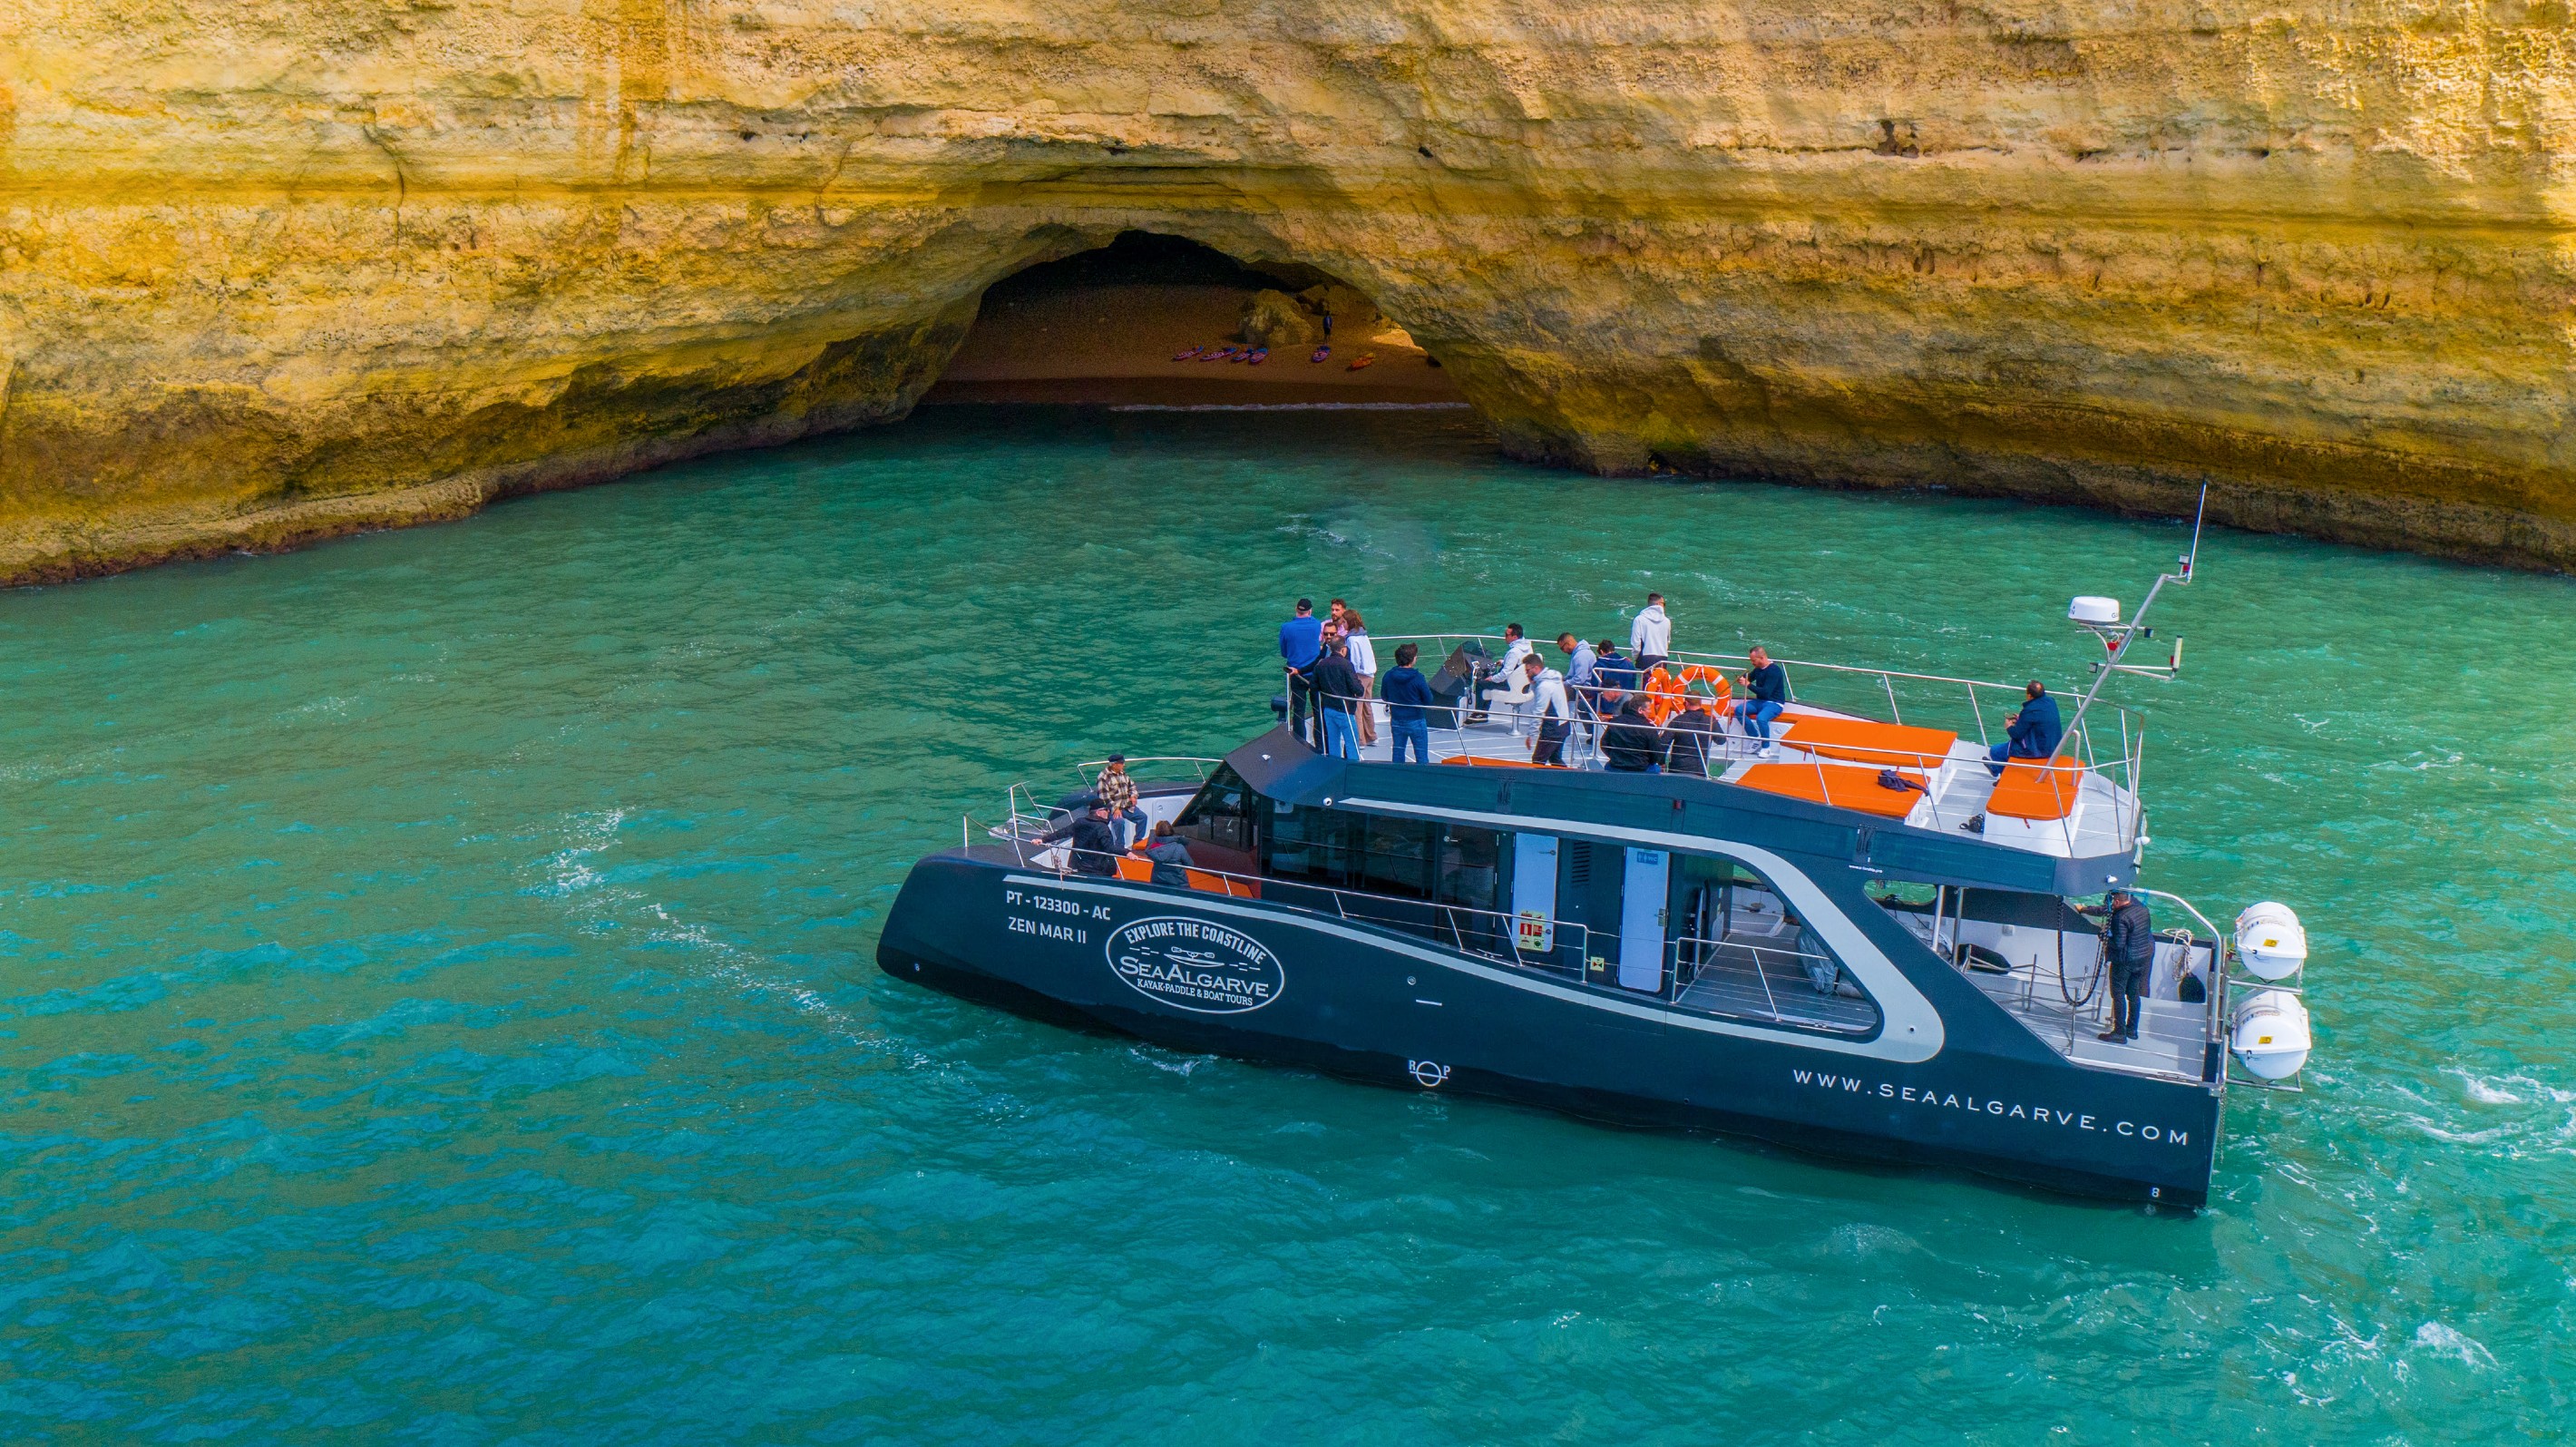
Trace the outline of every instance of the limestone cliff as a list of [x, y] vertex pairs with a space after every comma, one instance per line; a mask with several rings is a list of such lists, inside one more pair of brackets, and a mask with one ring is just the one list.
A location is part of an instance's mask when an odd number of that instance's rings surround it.
[[935, 376], [993, 278], [1136, 227], [1194, 237], [1248, 259], [1306, 264], [1358, 286], [1440, 357], [1516, 450], [1606, 471], [1657, 466], [1861, 484], [1920, 482], [2169, 509], [2208, 477], [2221, 518], [2533, 565], [2576, 563], [2576, 440], [2569, 435], [2576, 30], [2568, 0], [2180, 0], [1516, 0], [0, 0], [0, 576], [35, 579], [467, 510], [500, 491], [601, 477], [678, 455], [899, 415]]

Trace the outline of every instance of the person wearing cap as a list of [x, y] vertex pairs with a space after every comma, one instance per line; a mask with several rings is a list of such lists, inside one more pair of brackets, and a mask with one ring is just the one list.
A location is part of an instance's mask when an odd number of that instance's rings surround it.
[[2139, 1038], [2142, 999], [2154, 958], [2154, 927], [2149, 909], [2126, 888], [2113, 887], [2102, 906], [2078, 906], [2078, 913], [2106, 918], [2105, 943], [2110, 966], [2110, 986], [2114, 1017], [2112, 1027], [2096, 1036], [2103, 1042], [2134, 1041]]
[[1308, 720], [1314, 713], [1314, 695], [1310, 671], [1321, 656], [1324, 621], [1314, 616], [1312, 600], [1301, 597], [1296, 601], [1294, 615], [1280, 626], [1278, 638], [1290, 705], [1288, 724], [1292, 732], [1312, 745], [1318, 744], [1317, 733], [1309, 729]]
[[1075, 810], [1068, 819], [1040, 836], [1040, 843], [1068, 842], [1066, 866], [1070, 872], [1093, 876], [1114, 876], [1117, 871], [1116, 858], [1125, 851], [1117, 841], [1107, 805], [1095, 796], [1088, 804]]
[[1139, 806], [1137, 786], [1127, 772], [1123, 753], [1111, 753], [1095, 783], [1095, 794], [1110, 813], [1119, 848], [1124, 849], [1143, 833], [1148, 819]]

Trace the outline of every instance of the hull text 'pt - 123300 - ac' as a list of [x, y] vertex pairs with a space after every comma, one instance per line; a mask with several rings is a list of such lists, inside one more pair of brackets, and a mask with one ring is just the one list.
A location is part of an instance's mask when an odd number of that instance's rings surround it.
[[[1818, 664], [1791, 664], [1800, 692], [1874, 698], [1884, 709], [1791, 701], [1769, 746], [1722, 725], [1700, 768], [1647, 773], [1603, 768], [1598, 728], [1579, 716], [1563, 767], [1532, 767], [1506, 708], [1483, 698], [1478, 639], [1423, 640], [1440, 669], [1431, 765], [1391, 762], [1383, 744], [1331, 758], [1281, 726], [1212, 761], [1139, 761], [1139, 810], [1186, 842], [1188, 867], [1128, 856], [1079, 860], [1059, 827], [1080, 794], [1046, 807], [1015, 786], [1007, 822], [915, 865], [884, 928], [878, 960], [893, 976], [1030, 1014], [1107, 1027], [1175, 1048], [1283, 1062], [1411, 1089], [1501, 1097], [1622, 1123], [1723, 1131], [1831, 1153], [1948, 1164], [2061, 1189], [2189, 1207], [2206, 1201], [2227, 1087], [2293, 1088], [2309, 1045], [2299, 924], [2282, 905], [2256, 905], [2223, 932], [2181, 898], [2142, 888], [2141, 727], [2096, 695], [2110, 674], [2171, 671], [2124, 661], [2147, 631], [2105, 599], [2082, 598], [2073, 615], [2109, 645], [2055, 755], [1992, 769], [1983, 739], [2020, 687]], [[2186, 925], [2157, 933], [2134, 1037], [2108, 1030], [2106, 934], [2074, 901], [2119, 889]], [[1640, 687], [1667, 709], [1692, 685], [1724, 692], [1723, 658], [1678, 653]], [[1157, 782], [1149, 765], [1184, 765], [1190, 778]], [[1946, 697], [1960, 728], [1927, 721]]]

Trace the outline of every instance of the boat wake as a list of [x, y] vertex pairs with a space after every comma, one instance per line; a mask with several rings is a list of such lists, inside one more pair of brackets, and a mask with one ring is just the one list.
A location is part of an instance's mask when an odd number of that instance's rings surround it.
[[717, 936], [705, 926], [685, 920], [639, 890], [615, 883], [594, 866], [598, 857], [616, 846], [627, 811], [619, 808], [569, 819], [571, 840], [543, 863], [545, 882], [529, 892], [593, 906], [576, 912], [583, 932], [597, 936], [632, 927], [652, 944], [678, 946], [701, 966], [691, 972], [698, 978], [748, 996], [778, 1000], [849, 1043], [882, 1047], [885, 1042], [807, 983], [776, 974], [777, 962]]

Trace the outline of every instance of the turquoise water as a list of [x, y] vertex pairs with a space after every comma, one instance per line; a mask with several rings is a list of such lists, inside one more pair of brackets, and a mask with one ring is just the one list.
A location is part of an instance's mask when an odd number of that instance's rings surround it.
[[1214, 753], [1264, 724], [1269, 626], [1298, 591], [1358, 600], [1378, 630], [1612, 628], [1650, 583], [1671, 595], [1681, 642], [2009, 676], [2072, 673], [2091, 647], [2058, 620], [2074, 591], [2136, 593], [2184, 541], [2174, 526], [1986, 502], [1590, 479], [1505, 463], [1465, 424], [1424, 416], [1120, 417], [944, 411], [880, 432], [502, 506], [470, 522], [0, 597], [0, 994], [7, 1217], [0, 1224], [0, 1438], [12, 1441], [1696, 1443], [1733, 1440], [2414, 1443], [2560, 1435], [2575, 1417], [2576, 1069], [2570, 1054], [2576, 584], [2224, 533], [2163, 622], [2191, 639], [2182, 680], [2127, 689], [2150, 713], [2151, 881], [2223, 910], [2278, 896], [2311, 921], [2321, 1048], [2303, 1096], [2233, 1095], [2212, 1210], [2184, 1219], [1348, 1084], [1063, 1031], [972, 1008], [878, 976], [873, 938], [910, 860], [998, 812], [1003, 787], [1107, 752]]

